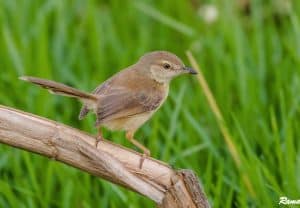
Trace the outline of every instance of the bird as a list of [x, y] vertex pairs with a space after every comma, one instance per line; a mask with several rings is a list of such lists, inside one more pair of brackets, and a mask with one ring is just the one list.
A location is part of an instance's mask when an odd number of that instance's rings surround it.
[[160, 108], [167, 98], [169, 91], [169, 85], [171, 80], [176, 77], [183, 74], [198, 74], [193, 68], [185, 66], [183, 62], [179, 57], [172, 53], [167, 51], [153, 51], [147, 53], [140, 57], [138, 61], [132, 65], [118, 72], [98, 86], [91, 94], [60, 83], [50, 80], [29, 76], [23, 76], [19, 79], [27, 81], [47, 89], [52, 93], [79, 99], [83, 104], [78, 118], [81, 120], [91, 111], [96, 114], [96, 118], [95, 127], [98, 128], [98, 133], [96, 147], [103, 138], [101, 128], [103, 127], [113, 131], [117, 130], [121, 130], [126, 132], [125, 136], [129, 141], [143, 152], [139, 166], [141, 169], [145, 158], [150, 157], [150, 150], [135, 139], [134, 134], [145, 122], [149, 120], [156, 111]]

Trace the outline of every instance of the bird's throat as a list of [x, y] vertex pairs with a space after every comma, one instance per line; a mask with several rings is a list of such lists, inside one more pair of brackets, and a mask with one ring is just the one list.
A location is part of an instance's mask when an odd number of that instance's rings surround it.
[[155, 80], [157, 82], [161, 84], [169, 84], [170, 80], [172, 79], [170, 78], [165, 76], [158, 72], [159, 71], [154, 70], [150, 70], [151, 72], [151, 78]]

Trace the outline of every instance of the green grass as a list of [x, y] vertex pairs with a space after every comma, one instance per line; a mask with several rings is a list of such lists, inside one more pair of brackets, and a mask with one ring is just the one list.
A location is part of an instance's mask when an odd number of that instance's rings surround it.
[[[213, 207], [278, 207], [279, 197], [286, 196], [292, 199], [300, 199], [300, 92], [300, 2], [290, 0], [292, 6], [286, 10], [275, 1], [252, 1], [250, 15], [244, 12], [232, 1], [215, 0], [209, 1], [218, 7], [219, 17], [213, 24], [208, 24], [198, 15], [199, 1], [126, 1], [114, 0], [110, 1], [52, 0], [0, 0], [0, 103], [59, 121], [90, 132], [97, 132], [93, 127], [94, 117], [90, 116], [86, 120], [78, 121], [77, 117], [80, 107], [80, 103], [72, 99], [54, 96], [39, 88], [18, 80], [18, 76], [30, 75], [53, 79], [90, 92], [100, 83], [119, 70], [135, 62], [143, 53], [153, 50], [171, 50], [189, 64], [184, 51], [191, 50], [196, 58], [223, 114], [241, 163], [240, 168], [236, 165], [208, 103], [195, 77], [182, 77], [173, 81], [168, 100], [149, 122], [140, 129], [136, 136], [151, 150], [154, 157], [169, 163], [175, 167], [193, 169], [201, 179], [205, 190]], [[0, 144], [0, 207], [153, 207], [154, 203], [136, 194], [57, 162]], [[105, 136], [120, 144], [132, 147], [124, 138], [122, 133], [105, 131]], [[250, 190], [245, 176], [253, 189]]]

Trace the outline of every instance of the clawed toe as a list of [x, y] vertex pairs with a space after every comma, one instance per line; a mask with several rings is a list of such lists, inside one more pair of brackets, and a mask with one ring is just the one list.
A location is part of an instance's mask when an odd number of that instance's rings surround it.
[[99, 127], [98, 133], [96, 137], [95, 144], [96, 149], [97, 147], [99, 142], [103, 140], [104, 139], [100, 128]]
[[140, 161], [139, 168], [142, 169], [143, 164], [146, 158], [148, 158], [150, 155], [150, 153], [151, 152], [148, 151], [144, 152], [144, 153], [140, 159]]
[[97, 148], [99, 142], [102, 141], [103, 138], [98, 135], [96, 138], [95, 143], [95, 147]]

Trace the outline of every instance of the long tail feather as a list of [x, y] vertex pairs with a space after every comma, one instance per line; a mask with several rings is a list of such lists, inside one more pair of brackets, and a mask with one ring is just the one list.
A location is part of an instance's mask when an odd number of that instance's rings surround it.
[[54, 81], [27, 76], [23, 76], [19, 78], [22, 80], [27, 81], [40, 86], [47, 89], [52, 93], [65, 96], [77, 98], [81, 100], [85, 103], [89, 105], [89, 103], [96, 103], [96, 102], [98, 99], [98, 97], [92, 94], [81, 91], [66, 85]]

